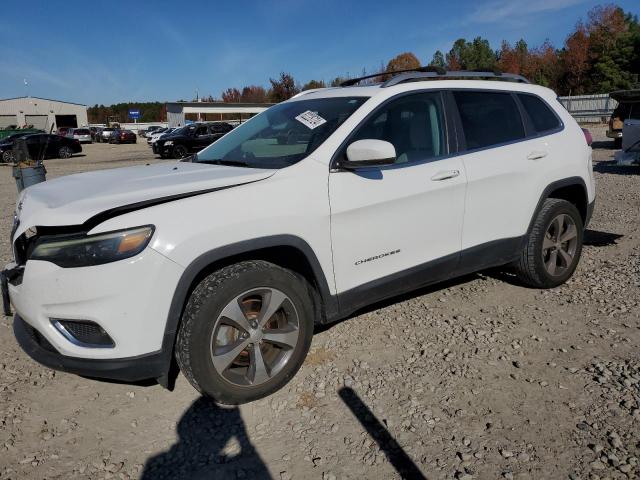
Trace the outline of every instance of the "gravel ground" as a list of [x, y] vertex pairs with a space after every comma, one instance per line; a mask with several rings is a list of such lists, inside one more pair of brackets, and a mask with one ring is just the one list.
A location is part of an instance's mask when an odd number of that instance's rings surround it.
[[[0, 479], [157, 479], [330, 479], [455, 478], [616, 479], [640, 477], [640, 361], [637, 348], [640, 343], [640, 170], [612, 166], [613, 149], [596, 128], [594, 154], [598, 191], [596, 212], [588, 231], [582, 260], [572, 281], [558, 289], [543, 291], [521, 288], [506, 271], [494, 270], [472, 275], [381, 304], [360, 315], [316, 332], [308, 360], [290, 384], [272, 397], [238, 408], [221, 409], [199, 397], [181, 376], [173, 393], [156, 386], [133, 386], [101, 382], [55, 372], [35, 364], [16, 346], [9, 317], [0, 317]], [[85, 146], [83, 156], [46, 162], [50, 178], [79, 171], [154, 162], [146, 145], [98, 145]], [[16, 195], [9, 167], [0, 167], [0, 239], [8, 235]], [[9, 243], [0, 243], [0, 261], [10, 261]]]

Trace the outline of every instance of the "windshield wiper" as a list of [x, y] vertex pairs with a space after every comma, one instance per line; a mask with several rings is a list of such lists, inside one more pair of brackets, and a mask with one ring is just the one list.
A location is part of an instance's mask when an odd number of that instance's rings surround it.
[[200, 163], [214, 164], [218, 165], [229, 166], [236, 166], [247, 167], [250, 165], [246, 162], [237, 160], [225, 160], [221, 159], [207, 160], [198, 159], [197, 161]]

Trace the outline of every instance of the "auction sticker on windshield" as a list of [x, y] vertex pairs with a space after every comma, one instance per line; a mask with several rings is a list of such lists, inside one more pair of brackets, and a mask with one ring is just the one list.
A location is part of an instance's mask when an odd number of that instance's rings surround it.
[[314, 129], [322, 124], [326, 123], [326, 119], [323, 118], [316, 113], [309, 110], [302, 113], [295, 117], [295, 119], [302, 123], [310, 129]]

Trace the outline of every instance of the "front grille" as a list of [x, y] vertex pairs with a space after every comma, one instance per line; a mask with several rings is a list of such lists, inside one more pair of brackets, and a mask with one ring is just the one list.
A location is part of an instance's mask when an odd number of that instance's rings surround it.
[[51, 319], [52, 324], [71, 342], [80, 346], [87, 347], [107, 348], [115, 346], [115, 343], [103, 328], [95, 322], [83, 320], [73, 320]]

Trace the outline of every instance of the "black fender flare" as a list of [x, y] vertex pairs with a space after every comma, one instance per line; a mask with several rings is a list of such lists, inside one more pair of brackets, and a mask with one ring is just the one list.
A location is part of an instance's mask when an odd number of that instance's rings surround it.
[[[535, 209], [531, 218], [529, 226], [527, 230], [527, 235], [523, 238], [523, 242], [526, 242], [528, 236], [531, 232], [536, 218], [539, 212], [542, 208], [544, 202], [552, 192], [560, 188], [571, 186], [580, 186], [583, 190], [588, 207], [588, 192], [584, 178], [577, 176], [569, 177], [559, 180], [553, 182], [546, 187], [541, 194]], [[585, 228], [587, 223], [585, 222]]]
[[214, 263], [235, 256], [249, 253], [272, 247], [292, 247], [298, 250], [304, 255], [312, 270], [322, 305], [321, 317], [325, 319], [332, 319], [338, 317], [338, 306], [336, 297], [331, 295], [326, 277], [314, 251], [305, 240], [293, 235], [274, 235], [239, 242], [219, 247], [208, 251], [201, 254], [186, 267], [181, 276], [175, 289], [167, 317], [162, 344], [162, 352], [165, 357], [167, 372], [158, 380], [165, 387], [172, 384], [170, 367], [173, 362], [173, 355], [175, 340], [180, 323], [181, 317], [193, 284], [200, 273]]

